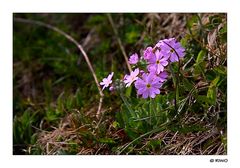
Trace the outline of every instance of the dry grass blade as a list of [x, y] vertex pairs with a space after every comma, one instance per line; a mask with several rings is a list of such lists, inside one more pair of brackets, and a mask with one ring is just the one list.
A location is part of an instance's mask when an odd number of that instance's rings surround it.
[[112, 27], [115, 35], [117, 39], [119, 45], [122, 53], [124, 57], [126, 63], [129, 71], [130, 73], [132, 70], [132, 69], [129, 63], [128, 62], [128, 58], [124, 48], [120, 39], [118, 35], [118, 33], [116, 27], [110, 14], [107, 14], [107, 16]]

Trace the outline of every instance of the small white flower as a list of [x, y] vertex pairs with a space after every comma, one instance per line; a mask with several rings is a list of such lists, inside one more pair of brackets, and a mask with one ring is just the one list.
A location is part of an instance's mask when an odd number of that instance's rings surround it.
[[110, 73], [112, 74], [109, 74], [107, 78], [104, 78], [100, 84], [100, 85], [104, 85], [102, 89], [103, 90], [107, 87], [112, 83], [112, 79], [114, 72]]
[[126, 85], [126, 87], [129, 87], [132, 83], [138, 79], [138, 77], [137, 77], [139, 73], [139, 69], [138, 68], [136, 69], [129, 74], [131, 75], [126, 75], [125, 78], [124, 82]]

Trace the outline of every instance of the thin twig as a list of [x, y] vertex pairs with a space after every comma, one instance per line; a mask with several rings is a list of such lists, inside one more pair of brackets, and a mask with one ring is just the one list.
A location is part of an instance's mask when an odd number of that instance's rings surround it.
[[75, 44], [80, 51], [84, 57], [91, 72], [97, 86], [100, 96], [99, 104], [98, 109], [96, 116], [99, 118], [100, 113], [103, 100], [104, 95], [99, 84], [96, 74], [88, 57], [82, 46], [71, 36], [58, 28], [49, 24], [42, 22], [28, 19], [20, 18], [14, 18], [14, 21], [24, 23], [30, 24], [34, 24], [36, 25], [45, 27], [54, 31], [62, 35], [66, 38], [71, 42]]
[[111, 25], [115, 35], [117, 39], [117, 41], [121, 50], [121, 51], [123, 55], [129, 71], [130, 73], [132, 70], [132, 69], [128, 61], [128, 58], [124, 48], [120, 39], [118, 35], [118, 33], [115, 25], [111, 16], [111, 14], [107, 14], [108, 19]]

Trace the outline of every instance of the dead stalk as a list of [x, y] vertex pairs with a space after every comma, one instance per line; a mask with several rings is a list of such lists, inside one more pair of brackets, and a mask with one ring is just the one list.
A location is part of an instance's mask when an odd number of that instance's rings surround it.
[[128, 57], [123, 46], [121, 41], [118, 35], [118, 33], [115, 25], [111, 16], [111, 14], [107, 14], [108, 19], [111, 25], [115, 35], [117, 39], [117, 41], [121, 50], [121, 51], [123, 55], [129, 71], [130, 73], [132, 70], [132, 69], [128, 61]]

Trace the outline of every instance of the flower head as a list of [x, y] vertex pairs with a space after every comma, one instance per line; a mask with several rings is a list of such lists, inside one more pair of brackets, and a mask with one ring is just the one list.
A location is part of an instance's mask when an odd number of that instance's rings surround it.
[[139, 60], [138, 54], [134, 53], [136, 54], [131, 55], [129, 59], [129, 64], [137, 64], [137, 63]]
[[151, 47], [147, 47], [145, 51], [144, 49], [144, 59], [147, 60], [152, 59], [150, 58], [154, 57], [153, 48]]
[[162, 40], [162, 44], [161, 47], [164, 52], [170, 57], [170, 61], [173, 62], [177, 62], [180, 58], [184, 57], [185, 53], [185, 49], [183, 48], [179, 42], [177, 42], [175, 38], [172, 38], [168, 39]]
[[103, 85], [102, 91], [103, 90], [107, 87], [112, 83], [112, 79], [114, 72], [112, 72], [112, 73], [108, 75], [108, 77], [103, 79], [101, 83], [100, 81], [100, 85]]
[[143, 98], [149, 98], [147, 97], [156, 98], [154, 97], [158, 94], [160, 94], [160, 88], [162, 85], [161, 81], [160, 83], [160, 78], [158, 77], [153, 73], [146, 74], [146, 73], [142, 75], [142, 79], [140, 78], [135, 82], [135, 86], [137, 89], [137, 94], [142, 95]]
[[125, 75], [124, 80], [125, 78], [124, 82], [126, 85], [126, 87], [129, 87], [132, 83], [138, 79], [138, 77], [137, 77], [139, 73], [139, 69], [138, 68], [136, 69], [129, 74], [131, 75]]
[[158, 49], [157, 51], [156, 49], [155, 56], [150, 59], [149, 58], [149, 63], [148, 68], [149, 72], [156, 72], [158, 74], [164, 70], [164, 67], [168, 65], [168, 57], [161, 54], [161, 53]]

